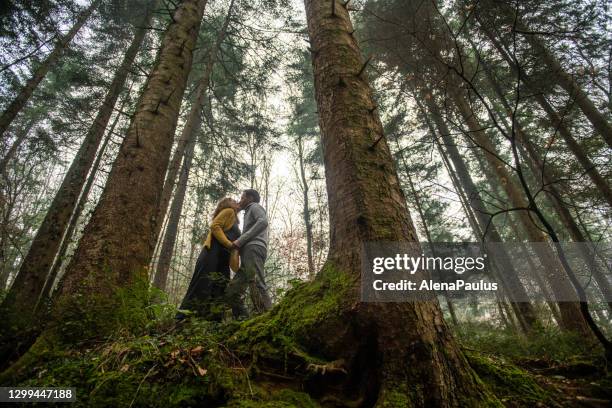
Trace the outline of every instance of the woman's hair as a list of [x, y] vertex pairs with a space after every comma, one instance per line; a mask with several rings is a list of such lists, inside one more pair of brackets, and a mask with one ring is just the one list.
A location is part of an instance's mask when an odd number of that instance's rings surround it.
[[212, 217], [213, 219], [223, 210], [228, 208], [232, 208], [236, 213], [238, 210], [238, 204], [230, 197], [225, 197], [219, 201], [215, 210], [213, 213]]

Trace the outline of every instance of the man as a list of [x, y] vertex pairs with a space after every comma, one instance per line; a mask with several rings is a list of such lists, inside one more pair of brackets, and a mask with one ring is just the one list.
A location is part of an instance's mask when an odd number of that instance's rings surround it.
[[227, 288], [227, 296], [235, 318], [241, 318], [247, 315], [244, 303], [244, 296], [248, 287], [250, 287], [250, 294], [256, 313], [263, 313], [271, 308], [271, 301], [265, 283], [264, 265], [267, 256], [268, 234], [268, 222], [265, 209], [260, 204], [260, 195], [256, 190], [248, 189], [243, 191], [241, 198], [238, 204], [240, 209], [245, 211], [244, 216], [242, 235], [232, 243], [235, 248], [239, 249], [241, 261], [241, 265]]

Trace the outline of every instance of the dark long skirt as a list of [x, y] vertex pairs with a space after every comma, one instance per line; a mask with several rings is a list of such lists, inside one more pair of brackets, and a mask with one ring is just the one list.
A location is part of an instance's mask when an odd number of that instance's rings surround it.
[[[230, 279], [230, 270], [229, 265], [230, 251], [221, 245], [217, 239], [213, 237], [210, 249], [203, 247], [196, 262], [195, 270], [186, 294], [180, 307], [181, 310], [190, 310], [205, 318], [212, 320], [221, 320], [225, 309], [224, 293]], [[226, 231], [226, 236], [231, 240], [235, 240], [239, 234], [239, 230], [236, 224], [230, 231]], [[179, 313], [179, 318], [182, 317]]]

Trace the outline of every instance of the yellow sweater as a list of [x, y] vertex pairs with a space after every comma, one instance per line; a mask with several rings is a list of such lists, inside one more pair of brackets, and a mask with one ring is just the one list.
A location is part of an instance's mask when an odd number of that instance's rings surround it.
[[229, 249], [232, 247], [232, 243], [226, 236], [224, 232], [232, 228], [236, 220], [236, 212], [230, 208], [226, 208], [219, 212], [219, 213], [213, 220], [210, 226], [210, 230], [204, 244], [206, 248], [210, 249], [213, 235], [224, 247]]

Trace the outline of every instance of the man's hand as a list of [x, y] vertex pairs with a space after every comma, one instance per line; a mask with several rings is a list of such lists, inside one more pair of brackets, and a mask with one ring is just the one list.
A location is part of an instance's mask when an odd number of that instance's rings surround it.
[[235, 241], [232, 241], [232, 248], [239, 249], [240, 247], [239, 243], [236, 239]]

